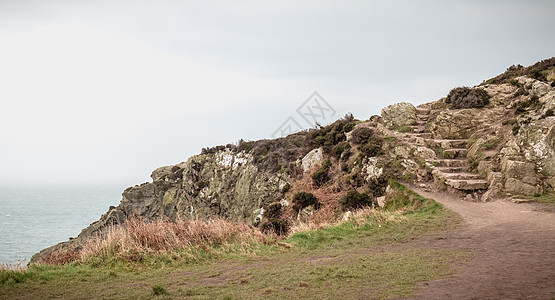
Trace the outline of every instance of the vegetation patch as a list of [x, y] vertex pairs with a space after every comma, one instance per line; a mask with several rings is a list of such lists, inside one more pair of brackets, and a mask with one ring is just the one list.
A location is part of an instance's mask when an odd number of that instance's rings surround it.
[[497, 76], [486, 81], [487, 84], [493, 84], [510, 83], [517, 77], [525, 75], [540, 81], [547, 82], [550, 72], [552, 72], [555, 67], [555, 57], [554, 57], [537, 62], [533, 65], [528, 67], [524, 67], [521, 65], [514, 65], [509, 67], [504, 73]]
[[372, 198], [366, 193], [360, 193], [355, 190], [352, 190], [347, 193], [347, 195], [343, 197], [340, 203], [343, 210], [348, 210], [355, 209], [372, 206], [373, 204]]
[[489, 100], [491, 97], [486, 91], [480, 88], [459, 87], [451, 90], [448, 95], [445, 101], [448, 104], [450, 104], [451, 108], [458, 109], [477, 108], [481, 108], [489, 104]]
[[315, 209], [319, 209], [320, 205], [318, 198], [311, 193], [305, 192], [296, 193], [293, 199], [293, 209], [298, 212], [303, 209], [309, 206], [313, 205]]
[[314, 185], [317, 186], [321, 186], [327, 182], [330, 178], [329, 177], [329, 171], [332, 164], [330, 160], [327, 160], [322, 166], [313, 173], [311, 177]]

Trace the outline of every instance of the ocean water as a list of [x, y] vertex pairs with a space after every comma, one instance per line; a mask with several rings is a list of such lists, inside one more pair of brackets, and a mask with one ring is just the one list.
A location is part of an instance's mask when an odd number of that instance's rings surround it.
[[14, 264], [20, 261], [27, 263], [33, 254], [47, 247], [77, 236], [83, 229], [96, 220], [107, 211], [110, 205], [117, 206], [121, 199], [121, 194], [125, 187], [118, 185], [91, 186], [52, 186], [30, 187], [12, 187], [0, 186], [0, 263]]

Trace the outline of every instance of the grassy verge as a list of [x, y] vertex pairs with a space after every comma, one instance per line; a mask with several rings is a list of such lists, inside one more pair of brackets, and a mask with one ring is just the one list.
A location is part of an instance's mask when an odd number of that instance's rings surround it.
[[288, 248], [254, 242], [250, 245], [240, 244], [197, 249], [196, 260], [183, 260], [174, 252], [143, 254], [146, 258], [138, 262], [97, 256], [97, 262], [91, 260], [58, 266], [33, 266], [24, 272], [0, 271], [0, 298], [18, 299], [45, 298], [164, 299], [182, 298], [193, 299], [261, 299], [303, 298], [314, 299], [393, 298], [411, 295], [417, 282], [445, 277], [453, 273], [452, 263], [464, 259], [467, 253], [451, 250], [439, 250], [407, 243], [412, 239], [442, 231], [457, 226], [459, 219], [458, 215], [444, 209], [434, 201], [420, 197], [401, 185], [394, 183], [388, 207], [383, 211], [370, 211], [355, 215], [348, 221], [314, 231], [298, 232], [284, 241], [294, 247]]
[[555, 205], [555, 192], [551, 192], [547, 194], [530, 196], [529, 199], [530, 199], [536, 202], [552, 205]]

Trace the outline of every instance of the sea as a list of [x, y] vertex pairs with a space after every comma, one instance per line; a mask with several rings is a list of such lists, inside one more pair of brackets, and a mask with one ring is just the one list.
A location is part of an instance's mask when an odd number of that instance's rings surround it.
[[125, 187], [121, 185], [67, 185], [63, 186], [0, 186], [0, 263], [13, 265], [19, 263], [24, 264], [28, 263], [32, 255], [45, 248], [67, 240], [71, 237], [77, 237], [81, 230], [100, 218], [112, 205], [117, 206], [121, 199], [121, 195]]

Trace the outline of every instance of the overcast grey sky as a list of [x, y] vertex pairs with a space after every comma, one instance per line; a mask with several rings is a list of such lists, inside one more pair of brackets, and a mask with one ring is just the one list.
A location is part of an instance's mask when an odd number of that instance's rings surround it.
[[309, 1], [49, 1], [1, 0], [0, 8], [0, 183], [112, 183], [131, 185], [150, 180], [149, 174], [155, 167], [181, 162], [207, 146], [269, 137], [316, 90], [341, 115], [351, 111], [358, 119], [366, 119], [386, 105], [401, 101], [418, 104], [439, 99], [455, 86], [474, 85], [503, 71], [513, 63], [527, 65], [555, 55], [555, 6], [552, 1]]

